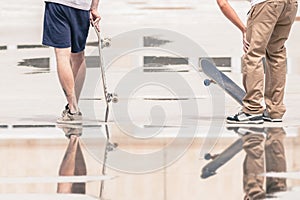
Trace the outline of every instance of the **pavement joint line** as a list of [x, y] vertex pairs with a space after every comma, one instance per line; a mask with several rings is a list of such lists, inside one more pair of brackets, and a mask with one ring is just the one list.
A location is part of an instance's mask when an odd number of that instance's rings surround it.
[[39, 125], [29, 124], [16, 124], [12, 125], [12, 128], [55, 128], [56, 126], [57, 125], [51, 124], [43, 124]]
[[0, 177], [0, 183], [12, 184], [19, 183], [27, 184], [34, 183], [63, 183], [67, 182], [72, 183], [93, 182], [97, 181], [110, 180], [116, 178], [116, 176], [103, 175], [101, 176], [65, 176], [41, 177]]

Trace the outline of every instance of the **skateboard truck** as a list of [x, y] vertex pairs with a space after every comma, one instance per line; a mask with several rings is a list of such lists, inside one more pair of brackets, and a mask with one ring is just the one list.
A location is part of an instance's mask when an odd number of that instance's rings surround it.
[[204, 81], [204, 85], [207, 86], [209, 86], [211, 83], [216, 84], [216, 82], [214, 80], [210, 79], [205, 79]]
[[107, 97], [107, 101], [109, 102], [118, 103], [118, 95], [115, 93], [108, 93]]
[[213, 155], [209, 153], [206, 153], [204, 156], [205, 160], [213, 160], [219, 156], [219, 154], [215, 154]]
[[108, 152], [113, 151], [118, 147], [118, 143], [110, 143], [110, 141], [107, 145], [107, 151], [110, 151]]
[[101, 39], [101, 47], [102, 49], [106, 47], [110, 47], [111, 45], [111, 38], [103, 38], [105, 39]]

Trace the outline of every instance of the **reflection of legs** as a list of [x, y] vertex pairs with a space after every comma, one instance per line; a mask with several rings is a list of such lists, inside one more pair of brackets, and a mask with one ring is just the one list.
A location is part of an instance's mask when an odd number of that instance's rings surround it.
[[[59, 174], [61, 176], [87, 175], [86, 174], [86, 167], [84, 159], [80, 145], [79, 138], [76, 136], [72, 135], [70, 138], [69, 144], [62, 162], [60, 167]], [[80, 193], [84, 194], [85, 192], [85, 183], [59, 183], [58, 185], [57, 192], [60, 193]]]
[[[267, 131], [267, 139], [265, 144], [266, 162], [266, 171], [269, 172], [286, 172], [286, 164], [285, 153], [284, 149], [283, 140], [285, 136], [285, 131], [281, 128], [268, 128]], [[286, 189], [286, 179], [280, 178], [267, 177], [266, 186], [267, 193], [272, 193], [280, 191], [285, 191]]]
[[259, 134], [248, 134], [244, 136], [243, 137], [243, 147], [246, 153], [246, 156], [244, 162], [243, 171], [244, 175], [243, 179], [244, 185], [244, 190], [246, 194], [246, 196], [250, 197], [254, 199], [258, 199], [264, 197], [265, 193], [263, 188], [263, 184], [264, 178], [258, 175], [264, 172], [264, 150], [263, 146], [264, 136]]

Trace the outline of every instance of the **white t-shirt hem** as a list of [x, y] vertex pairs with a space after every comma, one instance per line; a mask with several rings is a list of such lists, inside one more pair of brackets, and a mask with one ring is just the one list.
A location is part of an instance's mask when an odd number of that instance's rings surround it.
[[251, 0], [250, 3], [251, 1], [251, 6], [254, 6], [255, 5], [263, 2], [267, 0]]
[[51, 2], [60, 4], [68, 6], [74, 8], [82, 10], [86, 10], [86, 11], [90, 10], [90, 1], [86, 0], [45, 0], [45, 2]]

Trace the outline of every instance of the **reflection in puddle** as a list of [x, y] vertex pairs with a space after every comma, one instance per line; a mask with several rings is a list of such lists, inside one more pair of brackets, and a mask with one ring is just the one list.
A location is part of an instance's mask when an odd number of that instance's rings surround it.
[[137, 5], [143, 5], [148, 3], [146, 2], [127, 2], [128, 4]]
[[166, 6], [154, 7], [155, 6], [151, 7], [143, 7], [138, 9], [147, 10], [191, 10], [195, 8], [189, 7], [184, 7], [176, 6], [172, 7]]
[[49, 58], [33, 58], [29, 59], [25, 59], [17, 64], [19, 65], [17, 66], [25, 66], [38, 68], [43, 69], [49, 69]]
[[173, 42], [169, 40], [159, 39], [155, 37], [148, 36], [144, 36], [143, 41], [144, 43], [144, 47], [159, 47], [168, 43], [169, 43]]
[[49, 48], [47, 46], [41, 45], [35, 45], [31, 44], [29, 45], [17, 45], [17, 49], [25, 49], [40, 48]]
[[7, 46], [0, 46], [0, 50], [7, 50]]
[[161, 65], [188, 65], [188, 58], [172, 57], [167, 57], [149, 56], [144, 56], [144, 66], [151, 66], [156, 64]]
[[149, 97], [147, 98], [143, 98], [144, 100], [153, 101], [177, 101], [188, 100], [191, 98], [166, 98], [152, 97], [151, 98]]
[[[83, 148], [87, 148], [87, 147], [84, 141], [88, 141], [85, 139], [81, 139], [84, 130], [82, 125], [70, 125], [66, 124], [57, 126], [62, 129], [69, 141], [65, 154], [60, 166], [59, 171], [59, 176], [87, 176], [87, 168], [86, 163], [83, 152]], [[99, 150], [104, 148], [104, 152], [103, 157], [98, 161], [102, 161], [102, 166], [100, 171], [102, 179], [101, 178], [100, 185], [99, 196], [102, 200], [104, 193], [104, 186], [107, 175], [106, 168], [107, 161], [109, 152], [110, 152], [117, 148], [118, 144], [110, 142], [110, 136], [109, 129], [107, 125], [105, 125], [106, 137], [101, 143], [101, 146], [98, 146]], [[57, 193], [67, 193], [86, 194], [86, 183], [88, 182], [83, 180], [82, 182], [74, 182], [58, 183], [57, 189]], [[98, 149], [96, 152], [100, 152]]]
[[206, 154], [206, 159], [208, 160], [212, 159], [212, 161], [205, 165], [202, 169], [202, 173], [201, 178], [207, 178], [216, 174], [216, 170], [228, 162], [243, 149], [246, 154], [244, 160], [242, 167], [243, 169], [243, 176], [242, 181], [245, 195], [245, 199], [263, 199], [267, 197], [273, 197], [278, 192], [286, 191], [287, 189], [286, 179], [278, 177], [267, 177], [265, 181], [264, 172], [286, 172], [287, 168], [285, 153], [284, 142], [286, 134], [284, 129], [280, 127], [276, 128], [252, 127], [233, 127], [235, 128], [228, 128], [241, 136], [241, 137], [219, 154], [214, 155]]
[[23, 73], [29, 75], [35, 74], [48, 73], [50, 72], [49, 59], [50, 58], [32, 58], [28, 59], [24, 59], [23, 61], [18, 62], [18, 66], [33, 67], [34, 69], [34, 71], [27, 72]]
[[[69, 139], [69, 143], [66, 150], [65, 154], [60, 166], [59, 171], [59, 176], [86, 176], [87, 172], [85, 160], [81, 148], [82, 150], [81, 144], [79, 138], [82, 134], [82, 127], [79, 126], [78, 128], [71, 127], [67, 128], [67, 127], [62, 128], [65, 133], [66, 137], [70, 138]], [[85, 194], [86, 192], [86, 184], [85, 182], [81, 182], [77, 183], [67, 182], [69, 183], [58, 183], [57, 188], [57, 193], [72, 193]]]

